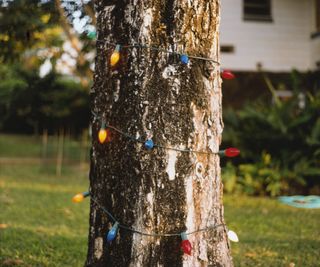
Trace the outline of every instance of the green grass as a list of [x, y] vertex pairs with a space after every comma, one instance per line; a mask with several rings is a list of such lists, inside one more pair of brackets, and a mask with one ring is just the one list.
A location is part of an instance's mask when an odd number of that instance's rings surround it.
[[[46, 158], [56, 158], [58, 151], [58, 136], [48, 136], [46, 149], [43, 144], [42, 136], [13, 135], [0, 134], [0, 157], [11, 158], [37, 158], [42, 157], [45, 153]], [[64, 141], [64, 158], [70, 160], [88, 160], [89, 150], [89, 139], [84, 144], [83, 140], [79, 140], [71, 139], [65, 136]]]
[[[65, 169], [63, 175], [59, 177], [54, 176], [49, 169], [44, 169], [43, 167], [18, 165], [10, 166], [2, 166], [0, 168], [0, 203], [1, 207], [0, 220], [0, 224], [7, 224], [6, 228], [0, 230], [0, 266], [13, 265], [14, 262], [19, 263], [17, 260], [21, 260], [19, 266], [82, 266], [85, 260], [88, 228], [88, 200], [76, 205], [71, 202], [71, 197], [78, 192], [84, 191], [88, 188], [88, 183], [86, 175], [87, 171], [80, 172], [72, 169]], [[15, 260], [10, 264], [10, 260]]]
[[[86, 190], [87, 184], [86, 171], [81, 172], [74, 169], [66, 169], [61, 178], [50, 174], [50, 170], [35, 166], [21, 166], [16, 167], [8, 166], [1, 166], [0, 173], [0, 198], [1, 206], [0, 223], [5, 223], [9, 227], [1, 229], [0, 244], [0, 264], [9, 259], [18, 259], [22, 260], [21, 266], [82, 266], [85, 260], [86, 252], [88, 225], [88, 200], [76, 205], [71, 203], [70, 199], [75, 192]], [[275, 200], [261, 198], [225, 196], [225, 216], [229, 228], [236, 231], [240, 239], [240, 243], [232, 243], [232, 252], [236, 266], [288, 266], [292, 262], [299, 266], [308, 266], [313, 267], [318, 265], [318, 254], [320, 246], [320, 210], [306, 210], [293, 208], [280, 204]]]
[[[86, 258], [88, 226], [88, 201], [78, 204], [73, 204], [70, 200], [74, 193], [85, 191], [88, 186], [87, 170], [79, 170], [75, 167], [64, 168], [61, 178], [55, 176], [54, 168], [33, 165], [29, 165], [0, 165], [0, 224], [6, 224], [7, 228], [0, 229], [0, 266], [9, 266], [9, 260], [15, 260], [19, 266], [43, 266], [72, 267], [82, 266]], [[229, 229], [236, 231], [240, 239], [240, 243], [232, 243], [232, 252], [236, 266], [263, 266], [267, 267], [288, 266], [293, 262], [295, 266], [310, 267], [319, 266], [320, 232], [320, 210], [307, 210], [294, 208], [283, 205], [272, 199], [247, 197], [225, 196], [225, 216]]]
[[320, 210], [314, 209], [312, 210], [293, 208], [280, 203], [274, 199], [247, 197], [225, 196], [225, 217], [229, 228], [236, 231], [240, 239], [240, 243], [232, 243], [232, 252], [236, 266], [270, 266], [274, 267], [279, 266], [288, 266], [294, 262], [295, 266], [310, 267], [320, 266], [319, 261], [320, 237]]

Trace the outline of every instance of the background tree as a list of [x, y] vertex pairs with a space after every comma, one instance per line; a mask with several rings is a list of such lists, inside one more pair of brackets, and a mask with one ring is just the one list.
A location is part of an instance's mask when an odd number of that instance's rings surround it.
[[[220, 4], [218, 0], [176, 1], [111, 1], [97, 0], [95, 4], [97, 16], [97, 53], [94, 85], [91, 91], [92, 109], [96, 115], [93, 119], [93, 141], [90, 178], [91, 202], [89, 243], [86, 266], [223, 266], [232, 266], [232, 262], [227, 239], [227, 233], [223, 217], [222, 188], [218, 155], [189, 153], [156, 147], [148, 151], [144, 145], [109, 129], [110, 142], [99, 144], [96, 137], [103, 120], [129, 134], [144, 140], [151, 139], [160, 146], [215, 152], [219, 150], [223, 125], [221, 117], [221, 81], [219, 75], [219, 66], [211, 61], [196, 59], [191, 59], [188, 65], [181, 64], [178, 55], [139, 47], [122, 48], [120, 62], [114, 67], [110, 67], [110, 56], [115, 47], [112, 43], [125, 44], [148, 44], [166, 50], [185, 53], [189, 55], [208, 57], [219, 60], [219, 36]], [[187, 236], [193, 246], [191, 256], [181, 253], [179, 246], [181, 240], [179, 236], [169, 237], [162, 237], [142, 235], [120, 228], [116, 239], [111, 243], [106, 242], [105, 236], [114, 223], [97, 202], [109, 211], [120, 223], [146, 233], [180, 233], [184, 231], [190, 232], [215, 225], [224, 225], [214, 229], [198, 232]]]
[[0, 130], [8, 132], [38, 133], [43, 128], [48, 129], [51, 134], [57, 128], [62, 128], [74, 129], [77, 133], [80, 129], [88, 127], [88, 90], [92, 76], [91, 69], [94, 56], [93, 43], [86, 35], [86, 30], [93, 27], [94, 19], [85, 13], [92, 9], [92, 3], [88, 1], [64, 1], [52, 0], [48, 1], [38, 0], [0, 0], [0, 61], [1, 65], [0, 72], [0, 111], [2, 115], [0, 119]]
[[12, 0], [10, 1], [0, 0], [0, 62], [13, 62], [20, 61], [25, 57], [30, 57], [31, 54], [26, 54], [26, 51], [31, 51], [37, 49], [55, 46], [59, 46], [61, 43], [61, 39], [57, 30], [57, 23], [59, 18], [52, 1], [28, 0]]
[[41, 78], [33, 69], [29, 71], [16, 65], [2, 65], [0, 68], [0, 110], [1, 114], [0, 125], [0, 129], [7, 132], [39, 133], [43, 129], [47, 129], [50, 133], [54, 133], [56, 129], [63, 128], [70, 130], [71, 133], [78, 134], [80, 129], [87, 129], [89, 119], [88, 110], [89, 102], [87, 90], [77, 82], [71, 79], [53, 72]]

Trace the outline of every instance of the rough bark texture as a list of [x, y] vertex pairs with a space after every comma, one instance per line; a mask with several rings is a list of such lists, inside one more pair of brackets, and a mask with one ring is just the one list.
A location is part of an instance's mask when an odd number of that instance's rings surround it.
[[[91, 92], [93, 111], [106, 119], [108, 123], [134, 136], [146, 139], [151, 137], [155, 143], [178, 148], [217, 152], [219, 147], [223, 125], [221, 117], [221, 81], [219, 75], [219, 66], [207, 61], [191, 59], [189, 65], [183, 65], [175, 55], [138, 48], [122, 49], [120, 63], [114, 68], [110, 68], [109, 59], [114, 47], [102, 42], [98, 42], [94, 85]], [[192, 153], [185, 153], [157, 148], [148, 151], [139, 143], [133, 142], [111, 130], [111, 142], [102, 145], [98, 143], [96, 136], [100, 126], [100, 121], [93, 118], [93, 136], [90, 179], [91, 194], [110, 211], [121, 223], [146, 232], [174, 232], [191, 231], [209, 226], [223, 223], [222, 188], [218, 156]], [[97, 39], [122, 44], [142, 43], [197, 56], [211, 57], [219, 61], [219, 0], [195, 0], [191, 1], [157, 0], [136, 0], [118, 1], [96, 0], [95, 5], [97, 16]], [[181, 240], [179, 237], [150, 237], [137, 234], [120, 229], [116, 240], [111, 244], [106, 243], [105, 236], [111, 226], [112, 221], [91, 201], [89, 243], [86, 266], [171, 266], [232, 266], [225, 226], [215, 230], [201, 232], [188, 236], [193, 247], [192, 256], [184, 255], [179, 248]]]

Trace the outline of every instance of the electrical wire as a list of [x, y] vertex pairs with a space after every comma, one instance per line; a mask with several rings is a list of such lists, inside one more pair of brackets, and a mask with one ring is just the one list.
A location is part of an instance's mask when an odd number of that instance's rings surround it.
[[[211, 58], [203, 57], [198, 56], [188, 55], [184, 53], [175, 52], [165, 49], [157, 47], [150, 45], [145, 45], [137, 43], [138, 44], [124, 45], [120, 45], [120, 47], [125, 48], [134, 48], [149, 49], [155, 51], [163, 52], [168, 54], [177, 55], [182, 56], [180, 55], [185, 55], [192, 59], [197, 59], [201, 60], [208, 61], [215, 63], [218, 65], [221, 63]], [[101, 40], [96, 40], [97, 43], [101, 43], [114, 46], [118, 45], [118, 44]]]
[[[153, 144], [153, 147], [158, 148], [169, 150], [172, 150], [180, 152], [189, 153], [193, 153], [211, 155], [216, 155], [220, 153], [218, 152], [212, 152], [195, 150], [187, 149], [182, 149], [169, 146], [165, 146], [157, 144]], [[142, 140], [144, 139], [134, 137], [127, 133], [126, 133], [119, 129], [106, 123], [105, 126], [105, 127], [113, 130], [124, 136], [133, 141], [141, 143], [144, 143], [148, 140]], [[92, 113], [96, 119], [100, 119], [100, 115], [99, 117], [95, 112], [92, 111]]]
[[[90, 197], [95, 204], [111, 219], [114, 223], [117, 222], [119, 223], [118, 227], [125, 230], [138, 234], [146, 236], [155, 237], [168, 237], [181, 236], [181, 232], [177, 233], [150, 233], [144, 232], [125, 225], [120, 224], [118, 220], [103, 206], [90, 194]], [[219, 227], [224, 227], [227, 225], [223, 224], [216, 224], [218, 225], [214, 225], [203, 228], [200, 228], [196, 230], [189, 232], [185, 232], [186, 235], [192, 235], [197, 233], [206, 231], [213, 230]]]

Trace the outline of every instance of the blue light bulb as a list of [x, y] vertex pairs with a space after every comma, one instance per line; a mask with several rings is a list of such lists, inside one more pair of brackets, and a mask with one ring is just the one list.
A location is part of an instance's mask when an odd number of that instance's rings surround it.
[[96, 39], [96, 32], [95, 31], [90, 31], [90, 33], [89, 31], [87, 35], [89, 39]]
[[117, 222], [115, 222], [111, 229], [109, 231], [107, 235], [107, 242], [112, 242], [115, 238], [116, 237], [119, 225], [119, 223]]
[[182, 54], [180, 57], [181, 62], [184, 64], [188, 64], [189, 60], [189, 58], [186, 54]]
[[151, 150], [154, 146], [154, 144], [152, 139], [147, 139], [149, 140], [145, 141], [144, 145], [146, 149]]

